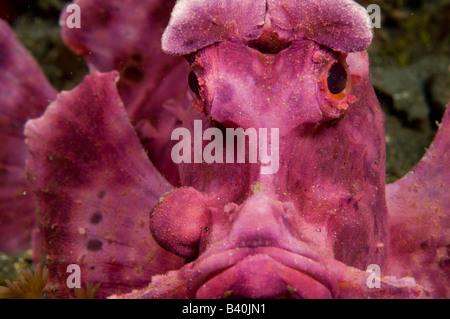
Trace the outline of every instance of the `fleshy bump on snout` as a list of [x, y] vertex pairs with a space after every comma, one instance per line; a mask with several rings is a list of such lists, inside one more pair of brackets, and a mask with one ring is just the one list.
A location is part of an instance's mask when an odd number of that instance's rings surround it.
[[209, 224], [209, 212], [207, 211], [204, 198], [202, 194], [193, 188], [178, 188], [165, 195], [155, 207], [151, 213], [150, 228], [153, 236], [160, 245], [166, 249], [176, 254], [185, 258], [190, 258], [195, 257], [198, 253], [198, 247], [200, 239], [203, 233], [207, 231], [207, 227]]

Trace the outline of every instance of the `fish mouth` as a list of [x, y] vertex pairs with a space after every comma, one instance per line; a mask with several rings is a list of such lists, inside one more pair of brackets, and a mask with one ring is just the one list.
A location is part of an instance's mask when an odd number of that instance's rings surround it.
[[323, 299], [336, 298], [339, 292], [339, 287], [336, 279], [332, 277], [325, 267], [318, 261], [300, 254], [277, 247], [245, 247], [226, 250], [212, 255], [193, 263], [190, 276], [192, 280], [188, 288], [196, 298], [204, 299], [215, 298], [250, 298], [254, 299], [265, 298], [282, 298]]

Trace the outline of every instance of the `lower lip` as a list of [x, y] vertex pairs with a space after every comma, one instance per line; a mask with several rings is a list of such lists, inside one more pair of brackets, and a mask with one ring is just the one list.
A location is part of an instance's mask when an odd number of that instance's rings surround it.
[[[304, 257], [278, 248], [268, 247], [261, 247], [256, 249], [252, 249], [242, 256], [243, 250], [249, 249], [239, 249], [239, 253], [242, 257], [225, 267], [207, 280], [197, 289], [196, 298], [224, 298], [228, 297], [235, 298], [298, 298], [323, 299], [336, 297], [338, 288], [336, 283], [328, 274], [325, 269], [316, 262]], [[209, 258], [221, 258], [226, 256], [220, 254]]]

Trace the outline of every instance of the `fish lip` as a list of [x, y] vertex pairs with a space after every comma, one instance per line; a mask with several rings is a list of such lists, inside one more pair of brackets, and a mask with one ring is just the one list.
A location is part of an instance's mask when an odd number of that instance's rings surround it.
[[189, 269], [187, 274], [191, 280], [188, 288], [194, 297], [201, 286], [213, 278], [219, 275], [228, 269], [233, 267], [238, 263], [248, 257], [254, 255], [266, 255], [286, 266], [307, 275], [328, 289], [332, 298], [337, 298], [339, 291], [339, 285], [337, 281], [317, 258], [313, 258], [282, 248], [270, 246], [264, 247], [239, 247], [225, 250], [210, 255], [194, 262]]

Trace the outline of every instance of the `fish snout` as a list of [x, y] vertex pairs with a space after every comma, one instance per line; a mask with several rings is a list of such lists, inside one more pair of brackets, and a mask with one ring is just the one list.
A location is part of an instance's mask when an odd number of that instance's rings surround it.
[[243, 203], [233, 217], [231, 228], [226, 240], [229, 245], [236, 247], [246, 247], [250, 248], [265, 247], [269, 246], [286, 248], [294, 242], [293, 229], [289, 217], [294, 209], [292, 203], [283, 203], [262, 194], [258, 194], [252, 196]]
[[326, 264], [308, 244], [299, 240], [292, 222], [292, 218], [295, 213], [294, 205], [289, 202], [281, 202], [265, 194], [256, 194], [251, 196], [242, 204], [231, 209], [224, 209], [224, 214], [229, 214], [227, 227], [213, 222], [210, 236], [205, 238], [209, 241], [209, 245], [201, 245], [202, 249], [198, 258], [191, 264], [187, 271], [191, 276], [188, 288], [192, 295], [198, 298], [328, 298], [335, 298], [339, 292], [339, 287], [336, 280], [327, 269]]

